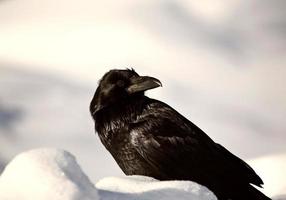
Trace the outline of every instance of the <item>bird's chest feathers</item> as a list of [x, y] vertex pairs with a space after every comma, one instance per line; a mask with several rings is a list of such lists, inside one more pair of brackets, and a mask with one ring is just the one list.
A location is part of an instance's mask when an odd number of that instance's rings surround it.
[[139, 157], [138, 153], [131, 142], [131, 137], [130, 133], [131, 129], [130, 125], [135, 119], [131, 116], [123, 118], [112, 118], [112, 120], [107, 120], [102, 127], [98, 131], [99, 136], [102, 142], [106, 148], [112, 155], [122, 169], [127, 175], [129, 171], [130, 172], [134, 172], [142, 166], [142, 161]]
[[113, 115], [112, 119], [111, 117], [105, 118], [101, 126], [97, 128], [98, 133], [100, 138], [102, 142], [109, 151], [113, 151], [115, 150], [117, 151], [124, 150], [126, 145], [129, 143], [130, 138], [129, 129], [129, 125], [131, 121], [132, 120], [130, 116], [119, 115], [115, 116]]
[[106, 147], [112, 145], [112, 148], [121, 146], [126, 143], [129, 143], [130, 135], [130, 124], [134, 121], [136, 120], [136, 113], [132, 110], [134, 109], [122, 108], [118, 109], [120, 108], [114, 107], [116, 108], [111, 108], [105, 112], [100, 115], [99, 115], [97, 119], [99, 123], [96, 123], [100, 125], [101, 126], [96, 126], [97, 131], [101, 140]]

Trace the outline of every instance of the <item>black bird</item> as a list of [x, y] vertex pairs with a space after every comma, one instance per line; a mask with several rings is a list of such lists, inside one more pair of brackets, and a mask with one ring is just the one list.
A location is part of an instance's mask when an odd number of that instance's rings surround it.
[[214, 142], [210, 137], [194, 124], [168, 105], [160, 101], [146, 97], [144, 91], [161, 86], [161, 82], [156, 78], [145, 76], [139, 76], [134, 70], [125, 69], [127, 70], [112, 70], [106, 73], [100, 81], [98, 87], [90, 104], [90, 111], [95, 123], [95, 129], [99, 136], [101, 141], [106, 148], [112, 155], [120, 167], [126, 175], [141, 175], [150, 176], [160, 180], [191, 180], [207, 187], [216, 194], [219, 200], [271, 200], [255, 188], [251, 184], [261, 187], [263, 183], [261, 179], [249, 165], [219, 144]]

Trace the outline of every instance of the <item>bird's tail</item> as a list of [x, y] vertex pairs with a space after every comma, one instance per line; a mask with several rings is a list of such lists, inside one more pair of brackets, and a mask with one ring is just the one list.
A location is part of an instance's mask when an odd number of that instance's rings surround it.
[[249, 185], [248, 190], [248, 197], [249, 195], [250, 199], [255, 200], [270, 200], [272, 199], [268, 197], [261, 192], [253, 186], [251, 185]]
[[272, 200], [261, 192], [253, 186], [251, 185], [246, 185], [248, 186], [240, 187], [233, 187], [226, 193], [221, 194], [219, 193], [215, 193], [216, 197], [217, 195], [218, 200]]

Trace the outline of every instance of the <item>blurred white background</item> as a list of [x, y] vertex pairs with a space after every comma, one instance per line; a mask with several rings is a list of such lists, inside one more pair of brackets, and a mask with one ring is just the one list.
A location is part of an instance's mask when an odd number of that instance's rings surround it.
[[222, 0], [214, 1], [160, 0], [156, 1], [146, 0], [135, 1], [129, 0], [106, 1], [86, 0], [79, 1], [71, 0], [25, 0], [0, 0], [0, 168], [17, 154], [25, 150], [45, 146], [63, 148], [77, 156], [78, 161], [94, 182], [105, 176], [122, 175], [121, 171], [115, 162], [101, 144], [95, 134], [92, 119], [87, 108], [101, 76], [110, 69], [132, 67], [140, 74], [153, 76], [161, 80], [164, 87], [150, 91], [147, 95], [166, 102], [200, 127], [212, 138], [226, 147], [235, 154], [249, 162], [263, 179], [265, 183], [265, 193], [271, 196], [286, 193], [286, 141], [286, 75], [286, 11], [286, 2], [282, 0]]

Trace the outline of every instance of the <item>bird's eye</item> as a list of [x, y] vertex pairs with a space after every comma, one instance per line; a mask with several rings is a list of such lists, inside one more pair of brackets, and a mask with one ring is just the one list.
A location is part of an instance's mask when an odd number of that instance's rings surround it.
[[116, 84], [120, 87], [124, 87], [125, 84], [123, 80], [118, 80]]

